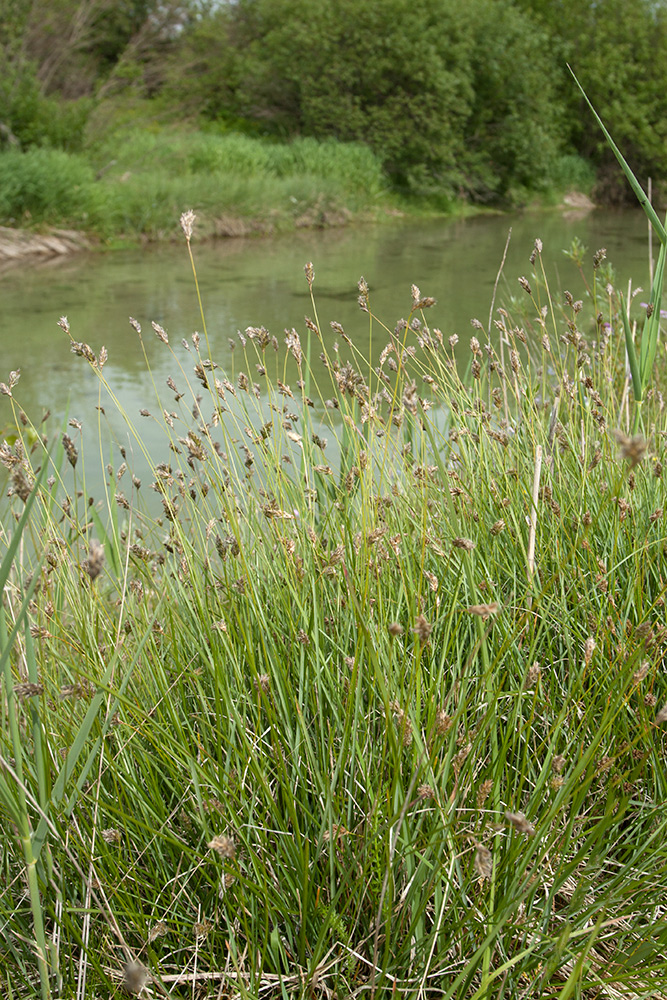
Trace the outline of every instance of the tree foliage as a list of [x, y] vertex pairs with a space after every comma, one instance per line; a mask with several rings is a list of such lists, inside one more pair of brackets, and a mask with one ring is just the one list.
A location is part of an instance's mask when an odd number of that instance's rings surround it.
[[566, 69], [569, 62], [639, 175], [661, 177], [667, 157], [667, 16], [664, 0], [467, 0], [321, 0], [4, 0], [0, 30], [0, 54], [6, 68], [0, 80], [0, 142], [67, 144], [80, 137], [88, 103], [62, 127], [63, 99], [82, 98], [98, 103], [114, 93], [159, 99], [177, 118], [185, 116], [280, 138], [305, 135], [366, 142], [381, 159], [392, 183], [403, 191], [451, 198], [460, 194], [477, 201], [518, 200], [549, 185], [567, 156], [576, 153], [593, 163], [604, 181], [609, 156]]

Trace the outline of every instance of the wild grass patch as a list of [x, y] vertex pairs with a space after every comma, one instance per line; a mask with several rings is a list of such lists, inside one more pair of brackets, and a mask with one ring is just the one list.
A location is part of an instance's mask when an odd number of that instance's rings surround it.
[[[334, 326], [336, 348], [318, 323], [315, 268], [304, 266], [311, 304], [303, 329], [277, 334], [255, 326], [238, 335], [234, 376], [215, 364], [202, 308], [201, 332], [176, 344], [158, 323], [144, 330], [132, 319], [139, 353], [151, 337], [172, 360], [172, 373], [139, 414], [124, 412], [106, 375], [107, 352], [61, 320], [62, 334], [99, 385], [101, 413], [120, 411], [134, 449], [143, 449], [142, 422], [150, 419], [163, 432], [163, 448], [145, 456], [153, 482], [140, 481], [125, 440], [98, 444], [105, 471], [104, 497], [88, 498], [82, 428], [73, 420], [49, 450], [21, 405], [18, 373], [0, 386], [17, 431], [0, 455], [9, 477], [10, 515], [4, 519], [0, 659], [3, 676], [0, 806], [8, 835], [2, 840], [2, 969], [9, 996], [76, 997], [114, 993], [195, 996], [547, 997], [663, 997], [667, 931], [665, 597], [664, 473], [667, 427], [659, 366], [647, 367], [634, 395], [625, 357], [640, 306], [624, 303], [598, 252], [583, 272], [580, 292], [549, 290], [538, 239], [513, 301], [474, 321], [468, 345], [438, 327], [436, 301], [416, 285], [406, 286], [406, 314], [389, 325], [374, 313], [372, 288], [359, 279], [359, 327]], [[375, 324], [385, 330], [385, 347], [375, 359], [361, 347]], [[181, 218], [196, 285], [192, 212]], [[649, 347], [664, 356], [662, 331], [649, 327]]]

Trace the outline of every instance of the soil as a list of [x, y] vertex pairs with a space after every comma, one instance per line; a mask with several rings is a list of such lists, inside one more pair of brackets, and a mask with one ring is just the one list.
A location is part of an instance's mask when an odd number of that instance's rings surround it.
[[25, 230], [19, 230], [0, 226], [0, 263], [24, 260], [37, 257], [44, 258], [61, 256], [89, 248], [93, 245], [85, 234], [73, 230], [53, 229], [45, 233], [36, 233]]

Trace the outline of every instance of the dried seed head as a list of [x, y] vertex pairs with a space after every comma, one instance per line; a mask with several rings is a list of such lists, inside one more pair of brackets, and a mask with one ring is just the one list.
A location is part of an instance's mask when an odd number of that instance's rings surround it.
[[493, 787], [493, 779], [487, 779], [478, 788], [476, 799], [477, 808], [481, 809], [486, 801], [490, 792]]
[[429, 623], [423, 615], [419, 615], [416, 619], [414, 628], [412, 630], [423, 645], [429, 638], [433, 629], [433, 625]]
[[103, 829], [101, 833], [102, 838], [107, 844], [120, 845], [122, 838], [120, 830], [116, 828]]
[[521, 276], [518, 280], [521, 286], [527, 293], [532, 295], [532, 290], [530, 284], [525, 276]]
[[313, 284], [314, 278], [314, 267], [312, 262], [307, 262], [304, 267], [304, 271], [307, 279], [309, 290], [312, 291]]
[[631, 469], [640, 463], [646, 456], [649, 444], [641, 435], [637, 435], [629, 437], [619, 430], [612, 430], [612, 434], [618, 444], [620, 453], [623, 459], [629, 463]]
[[592, 655], [596, 647], [596, 643], [594, 637], [588, 637], [585, 642], [584, 647], [584, 653], [585, 665], [588, 666], [591, 661]]
[[488, 604], [470, 605], [465, 610], [470, 614], [479, 616], [484, 620], [498, 612], [500, 608], [499, 603], [494, 601]]
[[435, 719], [435, 730], [438, 735], [445, 735], [451, 727], [453, 722], [452, 718], [446, 713], [444, 709], [440, 708], [436, 710]]
[[478, 877], [483, 880], [491, 877], [493, 869], [493, 860], [492, 855], [488, 848], [481, 844], [477, 844], [474, 862], [474, 869]]
[[528, 836], [533, 836], [535, 833], [535, 828], [532, 823], [530, 823], [522, 812], [513, 813], [509, 811], [505, 812], [505, 820], [518, 832]]
[[140, 995], [143, 991], [148, 979], [148, 972], [141, 962], [135, 961], [130, 961], [125, 966], [123, 972], [123, 985], [126, 991], [133, 994]]
[[223, 835], [216, 835], [207, 845], [208, 849], [215, 850], [222, 857], [228, 859], [234, 859], [236, 852], [236, 848], [233, 838]]
[[270, 678], [268, 674], [264, 673], [257, 677], [254, 683], [257, 691], [260, 692], [267, 693], [270, 689]]
[[14, 693], [21, 703], [22, 702], [29, 698], [41, 696], [44, 690], [42, 683], [21, 682], [14, 685]]
[[665, 703], [660, 710], [656, 713], [655, 720], [656, 724], [661, 724], [667, 720], [667, 703]]
[[387, 625], [387, 630], [392, 637], [396, 637], [402, 635], [404, 631], [403, 627], [399, 623], [395, 622]]
[[211, 930], [213, 925], [210, 920], [204, 919], [204, 920], [193, 923], [193, 932], [196, 938], [203, 938], [207, 936]]
[[71, 437], [67, 434], [64, 434], [62, 438], [62, 443], [66, 453], [69, 463], [73, 468], [76, 466], [78, 458], [78, 452]]
[[452, 543], [454, 547], [463, 549], [466, 551], [472, 551], [475, 547], [475, 542], [469, 539], [461, 537], [453, 538], [453, 543]]
[[552, 770], [557, 774], [561, 774], [564, 768], [566, 761], [565, 755], [560, 754], [553, 757], [551, 762]]
[[90, 577], [91, 581], [95, 580], [100, 574], [103, 568], [105, 560], [104, 547], [99, 541], [93, 539], [90, 544], [88, 558], [83, 562], [82, 567], [85, 573]]
[[147, 941], [150, 943], [160, 937], [166, 935], [168, 930], [167, 925], [164, 921], [159, 921], [149, 929]]
[[536, 661], [527, 670], [524, 682], [524, 689], [532, 689], [538, 682], [541, 675], [541, 668], [538, 662]]
[[187, 242], [189, 243], [191, 239], [193, 230], [193, 225], [196, 219], [194, 211], [190, 209], [180, 215], [180, 224], [185, 236]]
[[168, 344], [168, 336], [166, 332], [162, 326], [156, 322], [152, 321], [151, 325], [159, 340], [165, 344]]
[[435, 793], [432, 787], [426, 784], [423, 784], [418, 787], [417, 791], [417, 795], [420, 800], [424, 801], [435, 797]]
[[452, 349], [454, 349], [458, 343], [459, 342], [459, 338], [457, 334], [452, 334], [448, 339], [449, 344]]
[[594, 255], [593, 259], [593, 263], [594, 269], [598, 269], [603, 261], [606, 259], [607, 253], [606, 248], [600, 248]]

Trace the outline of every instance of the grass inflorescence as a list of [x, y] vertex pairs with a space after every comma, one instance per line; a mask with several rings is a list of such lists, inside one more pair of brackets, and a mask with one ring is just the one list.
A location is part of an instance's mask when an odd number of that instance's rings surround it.
[[[239, 338], [234, 373], [218, 369], [204, 334], [177, 341], [158, 323], [149, 332], [173, 358], [173, 375], [137, 418], [125, 412], [129, 440], [112, 446], [101, 503], [88, 498], [85, 484], [86, 440], [75, 420], [49, 452], [21, 406], [16, 374], [2, 387], [20, 432], [2, 451], [15, 518], [5, 519], [2, 628], [4, 687], [0, 785], [3, 815], [2, 962], [8, 996], [33, 995], [41, 971], [42, 996], [97, 996], [117, 989], [160, 996], [370, 996], [439, 997], [662, 996], [667, 872], [664, 758], [667, 714], [663, 483], [667, 430], [661, 386], [652, 381], [643, 397], [641, 433], [635, 433], [619, 295], [595, 265], [581, 299], [549, 292], [538, 240], [513, 302], [494, 311], [490, 329], [476, 319], [469, 346], [437, 329], [437, 304], [414, 285], [378, 359], [364, 356], [365, 326], [378, 324], [367, 282], [359, 281], [361, 331], [319, 328], [314, 266], [305, 265], [313, 306], [302, 333], [249, 328]], [[63, 334], [100, 384], [102, 410], [120, 406], [105, 375], [106, 352], [86, 345], [62, 318]], [[164, 430], [164, 455], [144, 455], [154, 482], [142, 482], [132, 466], [146, 418]], [[190, 248], [194, 218], [181, 221]], [[141, 351], [147, 333], [132, 319]]]

